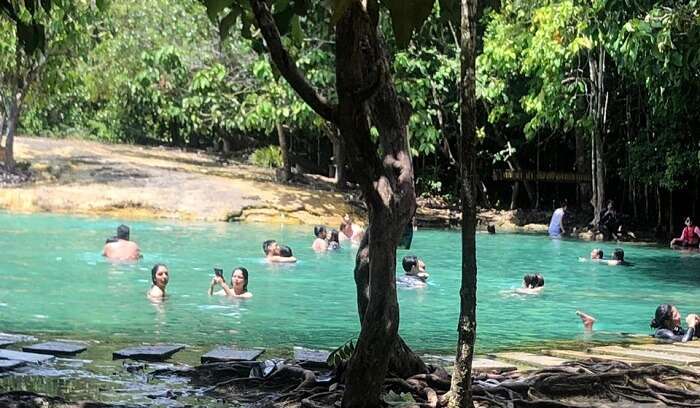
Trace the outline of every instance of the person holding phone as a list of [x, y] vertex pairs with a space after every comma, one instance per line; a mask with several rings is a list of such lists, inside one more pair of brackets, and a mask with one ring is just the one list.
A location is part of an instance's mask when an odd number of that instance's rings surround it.
[[[223, 270], [219, 268], [214, 268], [215, 277], [212, 279], [210, 287], [208, 291], [208, 295], [226, 296], [242, 298], [250, 298], [254, 295], [247, 290], [249, 272], [245, 267], [237, 267], [232, 271], [230, 287], [226, 282], [223, 276]], [[222, 289], [214, 293], [214, 287], [218, 284]]]

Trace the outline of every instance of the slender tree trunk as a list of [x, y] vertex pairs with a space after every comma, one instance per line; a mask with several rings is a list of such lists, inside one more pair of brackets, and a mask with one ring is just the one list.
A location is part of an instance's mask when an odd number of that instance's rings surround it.
[[476, 114], [475, 79], [476, 22], [477, 0], [461, 0], [460, 58], [461, 66], [460, 105], [462, 148], [462, 223], [462, 271], [460, 295], [460, 314], [458, 326], [458, 346], [451, 386], [451, 396], [448, 406], [454, 408], [472, 407], [471, 373], [476, 333], [476, 292], [477, 276], [475, 227], [476, 229], [475, 174], [475, 156]]
[[[584, 134], [577, 128], [575, 131], [576, 159], [576, 174], [590, 174], [591, 170], [590, 158], [587, 147], [586, 138]], [[577, 187], [578, 203], [583, 207], [584, 203], [591, 201], [591, 184], [587, 182], [580, 182]]]
[[511, 199], [510, 210], [514, 210], [517, 208], [517, 204], [519, 193], [520, 187], [520, 183], [519, 181], [515, 181], [512, 186], [512, 192]]
[[588, 56], [589, 62], [589, 71], [591, 83], [591, 89], [590, 104], [589, 108], [591, 117], [593, 123], [591, 127], [591, 139], [592, 143], [591, 150], [592, 184], [592, 196], [591, 201], [594, 217], [592, 223], [595, 228], [599, 224], [601, 213], [605, 205], [605, 171], [603, 153], [603, 130], [605, 119], [605, 111], [607, 102], [604, 98], [604, 78], [605, 56], [602, 45], [599, 45], [597, 54], [590, 52]]
[[338, 133], [338, 129], [332, 126], [330, 137], [329, 137], [333, 145], [333, 155], [335, 167], [335, 171], [336, 185], [339, 190], [345, 190], [347, 179], [345, 169], [345, 164], [346, 160], [345, 155], [345, 150], [342, 139]]
[[276, 126], [277, 134], [283, 162], [282, 174], [284, 183], [290, 180], [292, 176], [291, 169], [291, 165], [288, 146], [284, 129], [283, 125], [281, 123], [277, 123]]
[[23, 100], [23, 91], [18, 87], [9, 103], [8, 115], [6, 121], [5, 138], [5, 158], [4, 156], [5, 167], [9, 170], [14, 170], [15, 166], [14, 153], [14, 138], [18, 123], [21, 110], [21, 104]]

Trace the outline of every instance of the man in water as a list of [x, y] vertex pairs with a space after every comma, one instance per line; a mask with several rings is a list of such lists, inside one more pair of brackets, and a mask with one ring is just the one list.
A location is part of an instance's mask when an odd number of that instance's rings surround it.
[[262, 248], [266, 256], [267, 262], [276, 263], [294, 263], [298, 260], [290, 254], [288, 256], [284, 256], [281, 249], [277, 241], [273, 240], [268, 240], [262, 243]]
[[122, 224], [117, 229], [116, 240], [108, 240], [103, 249], [103, 256], [107, 257], [108, 259], [120, 261], [129, 261], [138, 260], [141, 256], [139, 246], [134, 242], [129, 240], [130, 235], [130, 231], [128, 226]]
[[399, 283], [400, 283], [406, 286], [417, 287], [423, 287], [427, 286], [426, 281], [430, 275], [426, 271], [426, 266], [423, 260], [413, 255], [406, 255], [402, 261], [402, 266], [405, 272], [404, 276], [400, 278]]
[[343, 219], [339, 227], [339, 236], [340, 240], [350, 240], [356, 243], [360, 243], [365, 232], [358, 224], [354, 224], [350, 216], [347, 213], [343, 218]]
[[314, 226], [314, 234], [316, 237], [312, 245], [312, 249], [317, 252], [323, 252], [328, 249], [327, 232], [326, 228], [320, 225]]
[[565, 229], [563, 227], [563, 219], [565, 215], [567, 207], [567, 203], [565, 201], [561, 203], [561, 207], [555, 210], [551, 218], [548, 230], [550, 238], [560, 238], [565, 233]]

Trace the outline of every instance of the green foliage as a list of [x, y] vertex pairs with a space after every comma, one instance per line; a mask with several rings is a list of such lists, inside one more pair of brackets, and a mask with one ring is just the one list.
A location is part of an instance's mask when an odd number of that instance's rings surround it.
[[355, 349], [354, 341], [351, 339], [346, 342], [331, 352], [327, 360], [328, 365], [332, 368], [337, 368], [347, 363], [350, 359]]
[[266, 147], [257, 149], [250, 155], [249, 160], [251, 164], [261, 167], [270, 168], [279, 168], [283, 166], [282, 155], [281, 150], [279, 146], [270, 145]]
[[411, 393], [403, 393], [397, 394], [392, 390], [387, 393], [383, 395], [383, 400], [388, 406], [393, 407], [407, 407], [416, 406], [416, 402], [413, 397]]

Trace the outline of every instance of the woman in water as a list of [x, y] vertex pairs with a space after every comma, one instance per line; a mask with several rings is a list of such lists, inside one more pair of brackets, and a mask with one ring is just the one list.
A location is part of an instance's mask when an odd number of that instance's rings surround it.
[[[227, 285], [224, 279], [219, 276], [215, 276], [212, 280], [208, 293], [210, 295], [227, 296], [241, 298], [250, 298], [254, 295], [247, 290], [249, 272], [243, 267], [238, 267], [233, 270], [231, 278], [231, 286]], [[214, 293], [213, 290], [216, 285], [220, 285], [222, 289]]]
[[330, 233], [328, 239], [328, 243], [327, 250], [336, 250], [340, 248], [339, 239], [339, 233], [337, 230], [333, 229]]
[[700, 317], [695, 314], [689, 314], [686, 318], [687, 329], [683, 329], [681, 325], [681, 314], [675, 306], [670, 304], [661, 304], [656, 309], [654, 319], [650, 322], [650, 326], [655, 329], [654, 337], [658, 339], [685, 342], [692, 340], [698, 328], [700, 321]]
[[542, 275], [538, 274], [534, 275], [526, 274], [523, 278], [523, 287], [516, 289], [516, 292], [522, 294], [535, 295], [540, 293], [544, 288], [544, 279]]
[[147, 296], [152, 299], [161, 299], [165, 297], [166, 293], [166, 287], [168, 283], [169, 279], [169, 272], [166, 265], [162, 264], [157, 264], [153, 266], [151, 271], [152, 281], [152, 286], [148, 292], [147, 291]]

